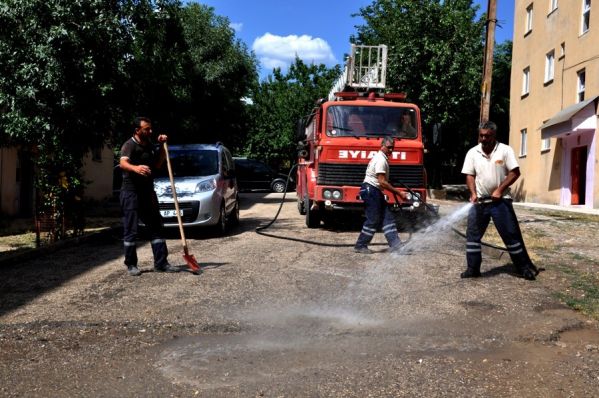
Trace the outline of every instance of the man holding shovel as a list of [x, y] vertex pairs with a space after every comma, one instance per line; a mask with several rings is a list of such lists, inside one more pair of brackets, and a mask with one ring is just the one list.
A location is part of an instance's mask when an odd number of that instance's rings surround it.
[[481, 277], [480, 268], [482, 260], [481, 245], [481, 240], [489, 224], [492, 219], [500, 235], [519, 274], [528, 280], [534, 280], [538, 272], [536, 268], [531, 261], [527, 252], [513, 207], [509, 188], [520, 176], [519, 166], [512, 148], [496, 141], [497, 125], [489, 120], [479, 126], [479, 145], [469, 150], [465, 158], [462, 173], [466, 175], [466, 181], [470, 194], [470, 201], [473, 205], [468, 214], [466, 251], [467, 263], [467, 270], [461, 273], [461, 278]]
[[[154, 270], [158, 272], [174, 272], [178, 271], [167, 262], [168, 251], [165, 240], [162, 235], [163, 227], [154, 186], [152, 171], [161, 167], [165, 160], [165, 152], [162, 146], [159, 151], [151, 141], [152, 133], [152, 127], [150, 119], [143, 117], [137, 117], [134, 122], [134, 135], [122, 145], [119, 165], [123, 172], [123, 180], [120, 195], [120, 200], [123, 216], [125, 262], [130, 276], [138, 276], [142, 274], [137, 266], [138, 262], [136, 247], [136, 243], [138, 232], [138, 220], [143, 221], [149, 232], [154, 259]], [[158, 135], [158, 142], [163, 143], [167, 141], [167, 135]]]

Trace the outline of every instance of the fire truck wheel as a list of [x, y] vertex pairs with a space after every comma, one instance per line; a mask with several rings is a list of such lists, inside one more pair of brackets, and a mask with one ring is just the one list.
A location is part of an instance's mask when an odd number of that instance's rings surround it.
[[297, 205], [298, 211], [300, 215], [305, 215], [306, 213], [304, 203], [305, 202], [299, 199], [297, 201]]
[[311, 203], [308, 199], [305, 203], [305, 207], [307, 208], [306, 213], [306, 224], [308, 228], [317, 228], [320, 226], [321, 218], [321, 214], [319, 210], [312, 210], [311, 207]]

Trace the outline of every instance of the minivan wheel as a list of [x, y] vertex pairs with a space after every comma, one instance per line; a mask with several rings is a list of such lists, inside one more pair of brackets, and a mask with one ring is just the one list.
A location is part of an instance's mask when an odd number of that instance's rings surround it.
[[272, 190], [277, 193], [281, 193], [285, 192], [286, 188], [286, 183], [283, 181], [276, 181], [272, 183]]
[[239, 225], [240, 219], [240, 217], [239, 198], [236, 198], [235, 206], [233, 210], [230, 215], [230, 225], [235, 226]]
[[219, 218], [217, 223], [215, 226], [215, 232], [220, 236], [221, 236], [225, 235], [227, 230], [226, 216], [225, 207], [222, 203], [220, 209], [219, 214]]

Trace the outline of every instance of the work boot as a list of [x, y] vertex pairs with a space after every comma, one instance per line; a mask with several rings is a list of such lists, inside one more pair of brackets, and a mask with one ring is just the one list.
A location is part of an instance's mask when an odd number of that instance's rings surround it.
[[535, 280], [537, 275], [539, 274], [539, 270], [532, 264], [527, 265], [529, 266], [522, 267], [516, 266], [516, 273], [521, 276], [525, 279], [530, 280]]
[[127, 267], [127, 271], [130, 276], [139, 276], [141, 275], [141, 271], [139, 269], [136, 265], [128, 265]]
[[354, 250], [354, 252], [364, 254], [372, 254], [373, 252], [373, 251], [366, 247], [355, 247]]
[[155, 272], [163, 272], [172, 273], [179, 272], [179, 269], [174, 267], [167, 263], [166, 265], [159, 267], [155, 266], [154, 269]]
[[413, 250], [412, 249], [407, 247], [407, 244], [402, 242], [389, 248], [389, 252], [393, 253], [409, 255], [413, 254]]
[[522, 273], [523, 278], [527, 280], [534, 280], [536, 279], [535, 274], [535, 272], [530, 268], [525, 268]]
[[480, 270], [479, 270], [472, 268], [467, 268], [466, 271], [462, 272], [460, 275], [461, 278], [474, 278], [481, 277], [481, 275]]

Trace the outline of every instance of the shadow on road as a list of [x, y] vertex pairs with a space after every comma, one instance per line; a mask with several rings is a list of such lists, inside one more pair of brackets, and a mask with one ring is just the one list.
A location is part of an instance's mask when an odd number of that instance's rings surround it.
[[47, 292], [51, 291], [66, 282], [92, 269], [103, 265], [114, 260], [122, 255], [122, 246], [121, 241], [115, 238], [114, 234], [105, 233], [93, 240], [82, 244], [73, 243], [53, 252], [43, 251], [32, 252], [29, 258], [3, 265], [0, 269], [0, 316], [16, 309], [28, 303]]

